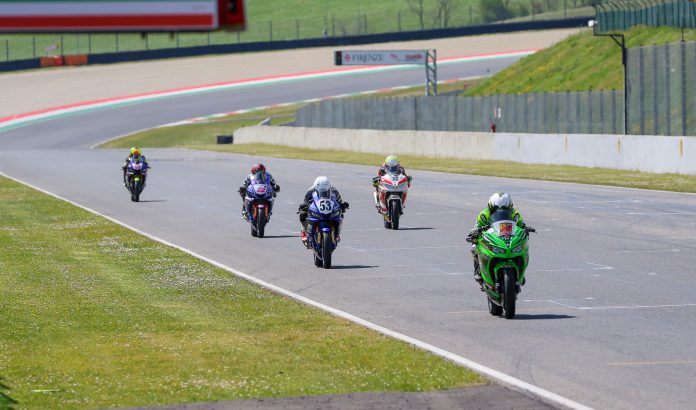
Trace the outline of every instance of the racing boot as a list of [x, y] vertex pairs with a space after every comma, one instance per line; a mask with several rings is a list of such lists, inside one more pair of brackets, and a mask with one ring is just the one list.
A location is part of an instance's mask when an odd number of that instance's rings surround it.
[[243, 204], [242, 211], [243, 218], [248, 222], [250, 221], [249, 215], [246, 208], [245, 204]]
[[307, 233], [305, 229], [303, 228], [300, 233], [300, 237], [303, 244], [306, 248], [309, 248]]

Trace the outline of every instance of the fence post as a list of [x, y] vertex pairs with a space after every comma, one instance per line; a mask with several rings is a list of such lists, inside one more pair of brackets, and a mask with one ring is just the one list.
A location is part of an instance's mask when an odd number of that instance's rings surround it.
[[653, 45], [652, 49], [653, 53], [652, 54], [653, 71], [652, 80], [653, 88], [652, 92], [653, 100], [653, 135], [659, 135], [659, 110], [658, 93], [657, 95], [658, 87], [658, 56], [657, 47]]
[[682, 136], [687, 136], [687, 126], [688, 122], [687, 113], [687, 73], [686, 75], [687, 62], [686, 64], [687, 56], [686, 44], [683, 40], [680, 44], [681, 46], [681, 52], [680, 56], [681, 62], [681, 97], [682, 109], [681, 107], [682, 115]]
[[92, 54], [92, 37], [91, 33], [88, 33], [88, 54]]
[[666, 65], [665, 69], [666, 79], [665, 83], [666, 93], [666, 110], [668, 117], [666, 123], [666, 135], [671, 136], [672, 134], [670, 116], [671, 118], [671, 67], [670, 54], [671, 45], [668, 44], [664, 46], [665, 48], [665, 61]]
[[[644, 53], [645, 51], [644, 47], [639, 47], [639, 80], [640, 84], [639, 91], [639, 99], [640, 109], [639, 114], [640, 118], [639, 119], [640, 129], [639, 131], [641, 135], [646, 135], [645, 128], [645, 80]], [[666, 87], [669, 88], [669, 83]]]
[[397, 13], [398, 29], [399, 32], [403, 31], [402, 30], [401, 16], [401, 12], [400, 9]]
[[5, 40], [6, 56], [6, 61], [9, 61], [10, 56], [9, 47], [9, 39], [7, 39]]
[[145, 33], [145, 40], [146, 50], [149, 50], [149, 37], [148, 33]]
[[207, 33], [207, 44], [209, 47], [210, 43], [211, 34], [209, 30]]
[[116, 46], [116, 52], [117, 52], [121, 51], [118, 49], [120, 49], [119, 44], [119, 34], [117, 31], [115, 40]]
[[32, 36], [33, 54], [33, 58], [36, 58], [36, 37], [34, 36]]
[[269, 41], [273, 41], [273, 29], [272, 20], [269, 20]]
[[335, 37], [335, 17], [333, 14], [331, 19], [332, 21], [332, 37]]
[[64, 36], [62, 33], [60, 36], [60, 51], [61, 55], [63, 55], [65, 54], [64, 47]]

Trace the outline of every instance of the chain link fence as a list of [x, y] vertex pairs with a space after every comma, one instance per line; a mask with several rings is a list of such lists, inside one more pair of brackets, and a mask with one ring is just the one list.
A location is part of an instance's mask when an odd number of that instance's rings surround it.
[[538, 133], [621, 134], [623, 130], [623, 91], [589, 91], [583, 92], [544, 93], [466, 97], [454, 96], [345, 99], [328, 100], [305, 106], [297, 112], [295, 125], [309, 127], [395, 130], [470, 131], [487, 132], [494, 128], [499, 132]]
[[644, 135], [685, 135], [696, 136], [696, 42], [683, 42], [663, 45], [629, 48], [627, 58], [627, 78], [628, 96], [627, 101], [628, 133]]
[[635, 26], [649, 26], [653, 27], [666, 26], [681, 28], [696, 28], [696, 3], [692, 0], [625, 0], [621, 1], [612, 1], [595, 5], [596, 10], [597, 32], [602, 33], [609, 33], [626, 31]]

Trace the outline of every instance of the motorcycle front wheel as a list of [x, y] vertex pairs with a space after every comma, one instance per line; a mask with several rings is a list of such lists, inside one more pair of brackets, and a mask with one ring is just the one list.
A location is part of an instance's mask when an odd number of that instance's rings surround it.
[[264, 233], [266, 221], [265, 216], [265, 211], [262, 209], [257, 209], [256, 225], [256, 229], [257, 237], [262, 238], [264, 237]]
[[517, 292], [516, 291], [516, 274], [514, 270], [509, 268], [503, 270], [503, 295], [502, 299], [503, 303], [504, 317], [507, 319], [511, 319], [515, 316]]
[[327, 269], [331, 269], [333, 247], [331, 235], [326, 233], [322, 233], [322, 244], [321, 242], [322, 250], [322, 262], [323, 268]]
[[399, 220], [401, 212], [401, 206], [399, 202], [397, 201], [391, 201], [390, 204], [389, 210], [391, 222], [391, 227], [394, 231], [399, 229]]

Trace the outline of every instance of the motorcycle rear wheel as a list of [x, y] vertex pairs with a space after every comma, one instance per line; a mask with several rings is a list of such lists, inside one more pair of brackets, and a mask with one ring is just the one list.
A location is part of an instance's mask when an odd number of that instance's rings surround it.
[[503, 308], [500, 306], [491, 301], [490, 298], [487, 298], [489, 313], [494, 316], [501, 316], [503, 313]]

